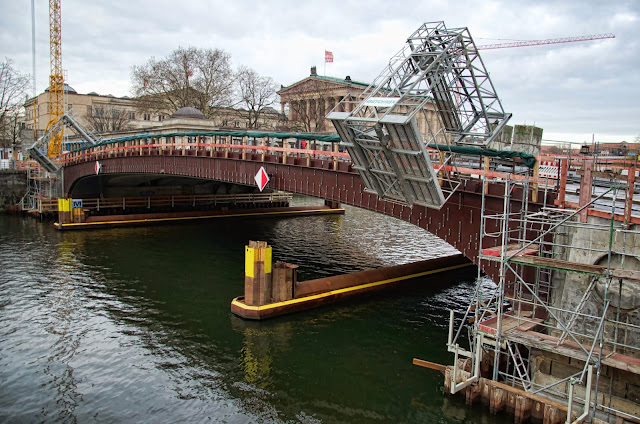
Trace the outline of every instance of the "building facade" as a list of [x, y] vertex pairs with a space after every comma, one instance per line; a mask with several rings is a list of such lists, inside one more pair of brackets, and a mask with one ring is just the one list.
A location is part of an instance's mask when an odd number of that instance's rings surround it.
[[[289, 129], [295, 131], [336, 134], [335, 127], [324, 117], [331, 111], [343, 100], [346, 100], [337, 111], [350, 112], [356, 107], [358, 98], [370, 84], [352, 80], [350, 76], [346, 76], [344, 79], [333, 77], [318, 75], [315, 67], [311, 67], [311, 72], [309, 76], [286, 87], [282, 87], [277, 93], [280, 97], [281, 109], [282, 114], [287, 116]], [[422, 112], [416, 116], [416, 122], [421, 133], [426, 136], [429, 124], [434, 134], [440, 126], [433, 103], [427, 103]]]
[[[93, 92], [86, 94], [81, 94], [65, 83], [64, 92], [65, 113], [69, 114], [73, 119], [88, 130], [105, 138], [109, 138], [125, 134], [133, 134], [152, 131], [158, 128], [166, 128], [174, 126], [167, 122], [176, 111], [172, 110], [159, 113], [142, 110], [136, 100], [127, 96], [121, 97], [116, 97], [112, 95], [103, 95]], [[25, 113], [23, 126], [27, 133], [33, 134], [34, 124], [36, 128], [36, 137], [42, 136], [45, 132], [51, 116], [48, 89], [35, 98], [28, 99], [24, 104]], [[212, 119], [198, 119], [199, 125], [204, 129], [217, 128], [247, 130], [248, 111], [237, 108], [218, 108]], [[258, 122], [258, 129], [275, 131], [283, 126], [284, 117], [272, 108], [266, 108], [262, 113]]]

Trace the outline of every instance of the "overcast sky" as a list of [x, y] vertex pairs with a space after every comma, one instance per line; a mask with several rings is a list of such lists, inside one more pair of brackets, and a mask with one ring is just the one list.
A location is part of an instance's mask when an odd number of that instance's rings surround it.
[[[333, 52], [335, 62], [326, 65], [326, 75], [370, 82], [379, 74], [391, 56], [401, 49], [407, 37], [424, 22], [444, 21], [447, 27], [468, 27], [477, 45], [520, 40], [544, 39], [614, 32], [616, 38], [587, 42], [482, 51], [481, 55], [505, 110], [514, 114], [510, 124], [534, 124], [544, 129], [544, 139], [590, 142], [594, 133], [596, 141], [631, 141], [640, 134], [640, 0], [615, 0], [455, 1], [433, 0], [411, 1], [370, 0], [366, 1], [330, 0], [308, 2], [281, 0], [264, 1], [146, 0], [62, 0], [62, 63], [67, 82], [80, 93], [94, 92], [119, 96], [130, 95], [131, 66], [143, 64], [151, 57], [162, 58], [178, 47], [220, 48], [231, 54], [233, 66], [245, 65], [285, 86], [307, 77], [313, 64], [324, 73], [324, 49]], [[0, 5], [0, 55], [13, 59], [17, 68], [24, 73], [32, 74], [31, 9], [29, 0], [4, 1]], [[48, 1], [36, 0], [36, 62], [37, 90], [41, 92], [48, 86], [49, 65]]]

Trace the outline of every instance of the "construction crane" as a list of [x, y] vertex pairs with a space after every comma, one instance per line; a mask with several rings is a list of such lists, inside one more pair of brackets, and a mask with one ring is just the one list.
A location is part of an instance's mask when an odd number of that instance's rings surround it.
[[[46, 128], [47, 132], [61, 119], [64, 114], [64, 80], [61, 59], [61, 0], [49, 0], [50, 47], [50, 73], [49, 96], [49, 121]], [[49, 141], [47, 152], [47, 157], [52, 158], [58, 156], [61, 151], [63, 136], [63, 132], [59, 130]]]
[[[38, 139], [28, 150], [32, 158], [42, 165], [49, 173], [56, 173], [60, 167], [51, 159], [59, 156], [61, 152], [64, 126], [69, 126], [89, 144], [95, 144], [99, 141], [88, 131], [64, 112], [64, 80], [61, 62], [61, 17], [60, 0], [49, 0], [50, 24], [50, 57], [51, 67], [49, 91], [49, 112], [50, 118], [43, 136]], [[47, 145], [46, 155], [40, 149]], [[34, 118], [37, 111], [34, 110]]]
[[490, 44], [477, 46], [477, 50], [483, 50], [507, 48], [533, 46], [551, 44], [556, 44], [587, 41], [615, 38], [615, 35], [611, 33], [607, 33], [608, 34], [590, 35], [572, 37], [568, 37], [551, 39], [537, 40], [519, 41], [507, 43]]

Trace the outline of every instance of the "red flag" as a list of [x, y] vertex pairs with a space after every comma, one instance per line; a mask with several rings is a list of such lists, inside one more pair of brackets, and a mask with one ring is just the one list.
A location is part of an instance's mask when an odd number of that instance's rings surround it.
[[325, 50], [325, 63], [333, 63], [333, 53]]

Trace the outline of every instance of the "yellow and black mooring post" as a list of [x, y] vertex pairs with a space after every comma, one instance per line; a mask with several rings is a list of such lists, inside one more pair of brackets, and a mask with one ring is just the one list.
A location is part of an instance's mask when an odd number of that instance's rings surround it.
[[72, 198], [58, 198], [58, 224], [64, 224], [73, 222], [72, 219]]
[[244, 304], [252, 306], [260, 306], [271, 302], [272, 280], [272, 247], [267, 245], [267, 243], [262, 241], [250, 241], [248, 246], [245, 246], [245, 293]]

